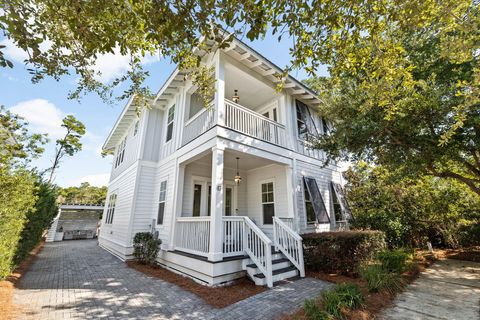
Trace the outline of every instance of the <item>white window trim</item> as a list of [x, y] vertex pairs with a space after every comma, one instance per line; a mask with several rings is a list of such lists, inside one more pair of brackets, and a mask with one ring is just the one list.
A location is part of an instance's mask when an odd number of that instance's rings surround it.
[[262, 200], [262, 184], [271, 183], [269, 182], [273, 183], [273, 187], [274, 201], [273, 200], [274, 208], [274, 216], [272, 217], [276, 217], [278, 212], [277, 211], [277, 194], [276, 187], [275, 178], [271, 178], [269, 179], [263, 180], [259, 182], [260, 190], [259, 194], [261, 217], [261, 225], [264, 227], [272, 227], [273, 229], [273, 223], [271, 224], [265, 224], [264, 221], [263, 204], [264, 204]]
[[[109, 226], [113, 225], [113, 221], [117, 207], [116, 205], [118, 197], [118, 189], [115, 190], [108, 194], [108, 198], [107, 209], [105, 213], [104, 225], [109, 225]], [[110, 214], [110, 209], [112, 209], [111, 204], [113, 195], [115, 198], [113, 209], [113, 215]], [[109, 220], [111, 220], [110, 222], [106, 222]]]
[[173, 103], [166, 109], [165, 116], [165, 124], [166, 122], [164, 133], [165, 140], [164, 140], [166, 145], [167, 144], [171, 143], [174, 139], [175, 133], [175, 122], [176, 114], [178, 110], [174, 110], [174, 113], [172, 121], [171, 121], [173, 125], [172, 128], [172, 135], [171, 139], [167, 141], [168, 126], [170, 123], [168, 120], [168, 116], [170, 111], [172, 108], [176, 108], [176, 104], [174, 103]]
[[[157, 199], [157, 210], [155, 215], [156, 223], [156, 227], [162, 228], [165, 224], [165, 221], [167, 209], [168, 188], [168, 176], [166, 176], [162, 178], [161, 177], [160, 182], [158, 188], [159, 191]], [[159, 223], [158, 218], [158, 211], [161, 203], [165, 203], [164, 207], [163, 220], [161, 224]], [[161, 188], [162, 182], [166, 182], [165, 189], [165, 197], [164, 201], [160, 201]]]

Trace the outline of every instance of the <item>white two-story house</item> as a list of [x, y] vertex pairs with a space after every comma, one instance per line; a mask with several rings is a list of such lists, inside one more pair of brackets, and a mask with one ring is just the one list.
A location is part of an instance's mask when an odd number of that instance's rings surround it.
[[310, 149], [306, 137], [310, 134], [328, 134], [328, 123], [317, 115], [316, 108], [321, 102], [313, 92], [303, 84], [291, 77], [286, 78], [282, 92], [276, 90], [281, 70], [267, 59], [240, 41], [234, 39], [229, 48], [202, 55], [202, 63], [214, 67], [215, 93], [209, 106], [205, 107], [187, 73], [179, 69], [175, 70], [158, 92], [150, 108], [143, 110], [139, 117], [131, 100], [125, 107], [104, 144], [104, 149], [114, 151], [114, 158], [99, 240], [101, 246], [122, 259], [132, 259], [132, 239], [137, 232], [153, 231], [163, 241], [157, 263], [207, 284], [215, 285], [248, 275], [258, 284], [271, 286], [275, 281], [299, 275], [304, 277], [301, 233], [331, 230], [348, 215], [340, 185], [341, 175], [336, 165], [322, 166], [323, 153], [319, 150]]

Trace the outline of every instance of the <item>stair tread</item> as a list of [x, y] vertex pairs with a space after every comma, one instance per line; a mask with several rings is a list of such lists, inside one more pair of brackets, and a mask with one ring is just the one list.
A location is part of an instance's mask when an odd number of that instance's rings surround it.
[[[298, 270], [293, 266], [289, 266], [291, 267], [281, 268], [283, 269], [274, 270], [272, 273], [273, 276], [284, 273], [295, 270]], [[254, 277], [261, 278], [265, 278], [265, 275], [262, 273], [257, 273], [259, 274], [255, 274]]]
[[[272, 265], [275, 264], [286, 262], [287, 262], [290, 260], [286, 258], [282, 258], [278, 259], [272, 260]], [[247, 267], [254, 268], [255, 268], [258, 266], [254, 263], [250, 263], [252, 264], [248, 264]]]

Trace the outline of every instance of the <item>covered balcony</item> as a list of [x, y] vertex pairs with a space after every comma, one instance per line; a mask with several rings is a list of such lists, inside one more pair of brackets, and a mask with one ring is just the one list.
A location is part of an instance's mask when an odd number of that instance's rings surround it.
[[216, 95], [207, 109], [198, 95], [194, 92], [188, 94], [186, 101], [187, 105], [182, 140], [182, 146], [187, 144], [216, 125], [230, 129], [240, 134], [279, 146], [286, 146], [287, 142], [285, 106], [284, 105], [284, 96], [276, 91], [274, 87], [270, 84], [243, 69], [238, 65], [224, 60], [223, 69], [217, 81]]

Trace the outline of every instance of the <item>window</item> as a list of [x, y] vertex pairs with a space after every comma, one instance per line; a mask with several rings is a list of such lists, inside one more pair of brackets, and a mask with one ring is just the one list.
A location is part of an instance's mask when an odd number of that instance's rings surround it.
[[201, 201], [202, 189], [202, 185], [200, 184], [194, 184], [194, 192], [193, 197], [194, 201], [193, 202], [193, 216], [200, 216], [201, 212]]
[[190, 119], [204, 108], [204, 102], [201, 96], [195, 92], [196, 93], [191, 94], [190, 99], [189, 118]]
[[263, 211], [263, 224], [273, 224], [274, 208], [274, 186], [273, 182], [269, 182], [265, 183], [262, 183], [261, 188], [262, 209]]
[[297, 100], [296, 103], [296, 109], [297, 125], [298, 137], [305, 140], [308, 139], [309, 135], [318, 135], [318, 131], [312, 116], [307, 105]]
[[116, 168], [122, 163], [123, 163], [124, 158], [125, 150], [126, 145], [127, 137], [125, 137], [120, 144], [117, 150], [117, 153], [115, 161], [115, 168]]
[[175, 109], [175, 105], [174, 105], [168, 110], [167, 125], [166, 142], [170, 141], [172, 139], [173, 131], [174, 119]]
[[304, 180], [304, 194], [305, 206], [307, 223], [311, 224], [316, 222], [316, 217], [311, 198], [306, 184]]
[[117, 195], [116, 193], [111, 193], [113, 194], [110, 194], [107, 207], [107, 211], [105, 220], [105, 224], [112, 224], [115, 210]]
[[162, 181], [160, 185], [159, 202], [157, 218], [157, 224], [159, 224], [159, 225], [163, 224], [165, 208], [166, 196], [167, 181], [165, 180], [166, 181]]
[[133, 135], [136, 136], [138, 132], [139, 126], [139, 121], [138, 119], [135, 123], [134, 127], [134, 131]]
[[335, 218], [335, 221], [340, 221], [344, 220], [342, 216], [342, 212], [340, 203], [337, 196], [336, 196], [335, 192], [331, 192], [332, 197], [332, 205]]
[[316, 221], [320, 223], [329, 223], [330, 221], [324, 202], [317, 184], [315, 179], [310, 177], [304, 177], [304, 185], [307, 187], [307, 191], [309, 195], [316, 218]]

